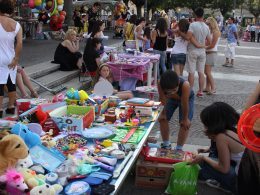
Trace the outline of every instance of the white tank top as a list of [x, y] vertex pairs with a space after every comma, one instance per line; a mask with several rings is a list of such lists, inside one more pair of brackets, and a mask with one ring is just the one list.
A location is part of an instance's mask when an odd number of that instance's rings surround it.
[[15, 50], [14, 46], [15, 38], [20, 28], [21, 28], [19, 23], [17, 22], [16, 24], [15, 31], [9, 32], [6, 31], [3, 27], [1, 23], [0, 24], [0, 76], [0, 84], [6, 84], [7, 82], [8, 76], [10, 75], [11, 80], [13, 84], [15, 84], [16, 78], [16, 73], [17, 67], [13, 70], [14, 69], [9, 69], [8, 66], [12, 61], [15, 55]]
[[[135, 40], [137, 40], [138, 47], [143, 47], [143, 41], [137, 38], [138, 34], [139, 33], [135, 31], [134, 33], [135, 35]], [[144, 30], [142, 30], [140, 34], [141, 34], [142, 37], [144, 33]]]
[[181, 53], [185, 54], [187, 53], [187, 49], [188, 41], [187, 41], [181, 37], [179, 36], [175, 38], [175, 43], [172, 49], [171, 54], [181, 54]]
[[[220, 39], [220, 37], [219, 37], [214, 47], [210, 49], [209, 49], [205, 51], [213, 51], [217, 52], [218, 50], [218, 46]], [[210, 34], [211, 40], [213, 39], [213, 34]]]

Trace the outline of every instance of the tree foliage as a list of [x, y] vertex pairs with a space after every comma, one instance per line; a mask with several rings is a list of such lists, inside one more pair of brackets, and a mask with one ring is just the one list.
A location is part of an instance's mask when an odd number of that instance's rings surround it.
[[250, 12], [251, 12], [257, 19], [260, 14], [260, 0], [248, 0], [248, 7]]

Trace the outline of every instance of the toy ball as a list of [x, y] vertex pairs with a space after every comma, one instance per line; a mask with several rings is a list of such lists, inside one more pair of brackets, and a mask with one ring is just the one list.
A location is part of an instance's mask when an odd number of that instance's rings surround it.
[[28, 4], [30, 8], [34, 8], [35, 7], [35, 3], [34, 0], [29, 0]]
[[243, 144], [244, 145], [249, 149], [255, 152], [260, 152], [260, 138], [256, 136], [255, 132], [254, 131], [256, 127], [257, 129], [256, 121], [259, 121], [260, 119], [260, 104], [258, 104], [253, 106], [247, 110], [242, 114], [238, 123], [237, 129], [239, 138]]
[[42, 3], [42, 1], [40, 0], [35, 0], [34, 2], [36, 7], [41, 5]]
[[62, 11], [63, 9], [63, 5], [58, 5], [57, 7], [58, 11]]
[[65, 16], [64, 15], [60, 15], [58, 21], [58, 23], [63, 23], [65, 19]]
[[58, 16], [57, 15], [53, 15], [51, 18], [51, 20], [53, 23], [57, 23], [58, 19]]
[[52, 1], [47, 1], [46, 6], [49, 8], [53, 7], [52, 6]]
[[59, 5], [63, 5], [64, 1], [62, 0], [57, 0], [57, 4]]
[[60, 11], [61, 12], [58, 14], [63, 15], [66, 17], [66, 12], [64, 11]]

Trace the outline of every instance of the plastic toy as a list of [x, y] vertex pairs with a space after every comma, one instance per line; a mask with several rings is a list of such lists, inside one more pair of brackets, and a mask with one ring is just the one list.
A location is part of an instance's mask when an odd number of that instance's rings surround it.
[[45, 181], [47, 183], [53, 185], [53, 184], [57, 184], [58, 182], [58, 174], [53, 172], [51, 172], [45, 175], [46, 180], [45, 178]]
[[31, 158], [30, 154], [25, 158], [23, 159], [19, 159], [15, 167], [18, 171], [20, 169], [23, 168], [28, 168], [32, 166], [33, 164], [33, 162]]
[[19, 159], [23, 159], [27, 157], [28, 155], [28, 149], [26, 145], [22, 139], [19, 136], [11, 134], [6, 136], [0, 140], [0, 175], [4, 173], [8, 167], [15, 167]]
[[45, 171], [46, 172], [44, 168], [39, 164], [36, 164], [32, 166], [31, 165], [30, 170], [37, 172], [36, 173], [36, 174], [40, 174], [45, 175]]
[[35, 188], [33, 187], [39, 186], [45, 184], [45, 176], [40, 174], [38, 175], [33, 171], [29, 169], [25, 168], [20, 169], [19, 171], [23, 176], [26, 183], [30, 188]]
[[29, 192], [28, 186], [24, 183], [24, 180], [22, 174], [18, 172], [14, 169], [8, 169], [4, 175], [0, 176], [0, 182], [6, 183], [6, 190], [8, 194], [15, 195], [22, 195], [24, 193]]
[[60, 194], [61, 191], [62, 193], [63, 187], [61, 185], [57, 184], [52, 185], [46, 184], [43, 185], [34, 187], [30, 192], [30, 195], [56, 195]]
[[65, 194], [68, 195], [79, 195], [83, 194], [86, 195], [90, 195], [91, 190], [89, 184], [83, 181], [76, 181], [72, 183], [71, 183], [67, 186], [65, 188]]
[[11, 133], [18, 135], [23, 139], [26, 145], [30, 148], [31, 148], [36, 145], [41, 144], [41, 141], [40, 136], [35, 133], [31, 132], [27, 126], [20, 123], [16, 123], [18, 124], [14, 125], [11, 131]]
[[237, 129], [239, 138], [243, 144], [244, 145], [251, 150], [255, 152], [260, 152], [260, 138], [256, 136], [253, 130], [254, 125], [256, 121], [256, 120], [260, 118], [260, 104], [258, 104], [253, 106], [244, 112], [240, 118]]

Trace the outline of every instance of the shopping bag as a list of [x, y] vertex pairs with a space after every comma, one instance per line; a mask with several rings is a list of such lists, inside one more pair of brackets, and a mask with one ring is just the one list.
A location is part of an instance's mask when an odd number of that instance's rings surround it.
[[166, 190], [166, 193], [173, 195], [195, 195], [197, 190], [197, 181], [199, 170], [200, 169], [199, 165], [191, 165], [186, 162], [181, 162], [173, 165], [174, 169], [174, 171], [172, 172], [168, 186]]

